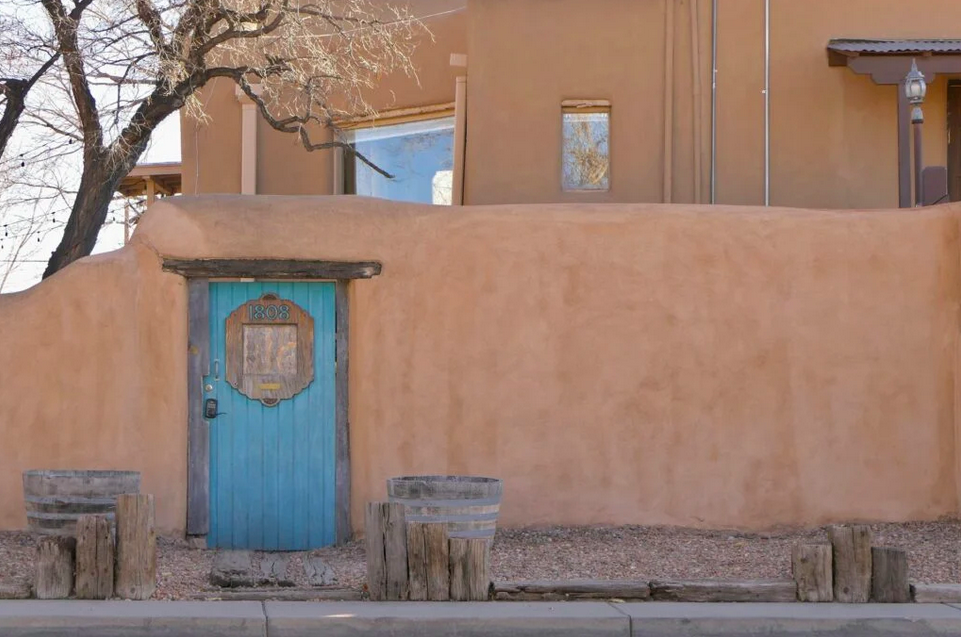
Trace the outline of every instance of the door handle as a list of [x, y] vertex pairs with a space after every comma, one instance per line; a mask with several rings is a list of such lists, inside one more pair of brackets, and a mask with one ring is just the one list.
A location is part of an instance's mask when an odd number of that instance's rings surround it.
[[220, 363], [219, 359], [215, 359], [214, 362], [214, 380], [219, 382], [220, 378]]

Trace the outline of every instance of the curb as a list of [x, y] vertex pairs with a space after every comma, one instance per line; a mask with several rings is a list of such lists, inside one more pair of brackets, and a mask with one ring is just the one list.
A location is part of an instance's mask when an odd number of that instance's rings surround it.
[[142, 635], [176, 637], [266, 637], [266, 622], [262, 603], [256, 602], [244, 602], [72, 601], [0, 601], [0, 634], [4, 637], [62, 637], [66, 635], [88, 637], [122, 637]]
[[760, 635], [771, 637], [805, 636], [811, 637], [895, 637], [947, 635], [961, 635], [961, 608], [942, 604], [808, 604], [786, 603], [713, 604], [692, 603], [633, 603], [616, 605], [631, 619], [632, 637], [663, 637], [685, 635], [708, 637], [726, 637]]
[[792, 636], [898, 637], [940, 635], [961, 635], [961, 604], [865, 604], [691, 603], [513, 602], [440, 603], [420, 602], [178, 602], [0, 601], [0, 635], [7, 637], [58, 637], [66, 634], [84, 637], [156, 636], [177, 637], [270, 637], [415, 635], [429, 637], [455, 634], [459, 637], [554, 637], [664, 637], [680, 635], [712, 637], [729, 637], [749, 635]]

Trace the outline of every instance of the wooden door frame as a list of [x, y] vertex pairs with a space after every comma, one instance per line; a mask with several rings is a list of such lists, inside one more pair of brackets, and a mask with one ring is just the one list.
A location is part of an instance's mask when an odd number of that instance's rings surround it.
[[[954, 103], [953, 98], [961, 102], [961, 79], [948, 79], [946, 94], [948, 147], [947, 152], [948, 190], [949, 200], [953, 202], [961, 201], [961, 103]], [[952, 150], [958, 151], [952, 154]]]
[[341, 545], [351, 538], [350, 509], [349, 377], [349, 282], [355, 279], [368, 279], [381, 274], [382, 266], [377, 262], [346, 262], [303, 260], [235, 259], [181, 259], [163, 258], [163, 270], [179, 274], [187, 279], [188, 299], [187, 397], [188, 403], [187, 428], [188, 434], [187, 457], [187, 505], [186, 536], [205, 539], [209, 532], [210, 519], [209, 424], [203, 417], [203, 377], [209, 373], [210, 360], [209, 283], [221, 279], [241, 279], [333, 282], [335, 286], [336, 371], [335, 376], [335, 426], [336, 430], [335, 491], [336, 543]]

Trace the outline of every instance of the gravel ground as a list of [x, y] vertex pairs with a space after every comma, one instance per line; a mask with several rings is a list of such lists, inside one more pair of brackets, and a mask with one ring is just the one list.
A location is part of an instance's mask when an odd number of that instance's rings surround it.
[[[182, 540], [161, 537], [158, 542], [158, 588], [154, 598], [165, 600], [182, 599], [198, 592], [221, 590], [209, 585], [208, 578], [215, 551], [192, 549]], [[355, 542], [345, 546], [313, 550], [311, 554], [319, 556], [331, 566], [338, 578], [333, 588], [362, 589], [366, 576], [366, 569], [363, 544]], [[292, 553], [287, 573], [298, 588], [309, 588], [303, 564], [304, 553]], [[259, 567], [261, 553], [256, 553], [252, 564], [255, 569]]]
[[[805, 531], [789, 530], [759, 534], [658, 527], [628, 526], [505, 530], [498, 533], [492, 555], [493, 576], [495, 580], [546, 579], [764, 579], [791, 578], [791, 549], [798, 542], [828, 542], [826, 528]], [[911, 579], [918, 582], [961, 583], [959, 552], [961, 548], [961, 520], [945, 520], [940, 522], [872, 525], [875, 545], [899, 547], [908, 550]]]
[[32, 572], [35, 548], [35, 538], [31, 534], [20, 532], [0, 532], [0, 582], [17, 583], [31, 583], [34, 576]]
[[[575, 579], [710, 579], [791, 578], [790, 549], [796, 542], [827, 542], [826, 530], [787, 530], [760, 534], [659, 527], [602, 527], [511, 529], [498, 531], [492, 553], [492, 573], [494, 580]], [[961, 520], [944, 520], [936, 522], [872, 525], [876, 545], [901, 547], [908, 551], [911, 579], [918, 582], [941, 583], [961, 583]], [[214, 589], [206, 582], [215, 551], [192, 549], [182, 539], [158, 538], [158, 588], [155, 598], [171, 600]], [[0, 581], [30, 582], [32, 575], [35, 538], [28, 533], [0, 532]], [[364, 585], [365, 571], [363, 543], [355, 542], [344, 546], [313, 551], [332, 566], [338, 580], [335, 587], [359, 590]], [[298, 586], [307, 586], [302, 553], [291, 556], [291, 575]]]

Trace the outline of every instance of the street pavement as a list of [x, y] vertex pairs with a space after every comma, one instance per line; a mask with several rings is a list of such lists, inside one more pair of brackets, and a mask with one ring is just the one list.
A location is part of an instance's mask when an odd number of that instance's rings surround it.
[[35, 601], [0, 601], [0, 637], [118, 637], [122, 636], [181, 637], [304, 637], [409, 636], [626, 637], [736, 637], [740, 636], [893, 637], [961, 635], [961, 605], [931, 604], [880, 605], [810, 604], [614, 603], [593, 602], [387, 603], [363, 602], [145, 602]]

